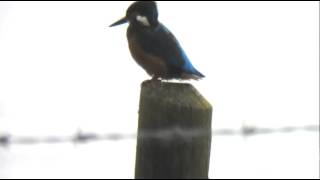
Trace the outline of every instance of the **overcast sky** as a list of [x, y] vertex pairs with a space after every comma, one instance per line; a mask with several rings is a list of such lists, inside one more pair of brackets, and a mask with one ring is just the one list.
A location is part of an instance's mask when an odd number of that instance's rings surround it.
[[[9, 133], [17, 135], [34, 135], [39, 136], [72, 134], [80, 128], [85, 131], [98, 132], [136, 132], [140, 85], [143, 80], [150, 79], [143, 69], [136, 64], [129, 53], [126, 37], [126, 25], [110, 28], [108, 26], [125, 15], [126, 9], [131, 2], [0, 2], [0, 133]], [[180, 42], [194, 66], [207, 77], [198, 82], [190, 81], [213, 106], [213, 129], [224, 128], [240, 128], [242, 124], [265, 127], [300, 126], [319, 123], [319, 2], [159, 2], [159, 20], [168, 27]]]

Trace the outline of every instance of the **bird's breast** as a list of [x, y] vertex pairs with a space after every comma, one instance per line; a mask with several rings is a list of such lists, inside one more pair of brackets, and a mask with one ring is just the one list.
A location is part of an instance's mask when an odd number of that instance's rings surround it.
[[[127, 35], [129, 48], [130, 51], [132, 56], [139, 65], [144, 68], [149, 75], [154, 75], [156, 76], [165, 78], [167, 76], [168, 72], [168, 68], [164, 61], [160, 58], [156, 56], [149, 53], [141, 47], [139, 40], [135, 34], [128, 29]], [[149, 45], [152, 46], [152, 44]]]

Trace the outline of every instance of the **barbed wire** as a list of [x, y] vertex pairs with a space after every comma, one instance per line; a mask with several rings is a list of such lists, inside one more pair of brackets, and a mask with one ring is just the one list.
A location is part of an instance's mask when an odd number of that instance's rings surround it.
[[263, 134], [278, 133], [290, 133], [300, 131], [319, 132], [319, 125], [307, 125], [299, 127], [294, 126], [290, 126], [278, 128], [261, 128], [250, 126], [244, 126], [240, 129], [221, 129], [210, 131], [206, 129], [188, 129], [174, 128], [156, 131], [149, 131], [139, 132], [138, 134], [132, 133], [125, 134], [121, 133], [111, 133], [105, 134], [89, 133], [85, 133], [80, 130], [73, 136], [52, 136], [44, 137], [22, 136], [15, 136], [8, 134], [0, 135], [0, 146], [5, 147], [16, 144], [27, 145], [37, 144], [44, 143], [50, 144], [61, 143], [73, 143], [78, 144], [97, 141], [115, 141], [132, 139], [143, 138], [156, 138], [165, 140], [169, 140], [175, 138], [195, 138], [207, 136], [233, 136], [238, 135], [246, 137], [251, 136]]

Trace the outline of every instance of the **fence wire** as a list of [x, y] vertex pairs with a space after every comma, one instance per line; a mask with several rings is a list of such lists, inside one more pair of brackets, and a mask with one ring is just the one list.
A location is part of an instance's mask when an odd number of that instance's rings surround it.
[[73, 143], [78, 144], [97, 141], [115, 141], [132, 139], [143, 138], [156, 138], [166, 140], [177, 138], [193, 138], [216, 136], [235, 136], [235, 135], [247, 137], [252, 136], [264, 134], [279, 133], [290, 133], [299, 131], [318, 132], [319, 134], [319, 125], [308, 125], [299, 127], [294, 126], [290, 126], [278, 128], [261, 128], [250, 126], [244, 126], [240, 129], [221, 129], [210, 131], [206, 129], [186, 129], [176, 128], [168, 129], [157, 131], [147, 131], [139, 132], [138, 134], [134, 133], [130, 133], [126, 134], [122, 133], [111, 133], [105, 134], [89, 133], [85, 133], [80, 130], [71, 136], [52, 136], [44, 137], [22, 136], [17, 136], [6, 134], [0, 135], [0, 146], [5, 147], [17, 144], [28, 145], [45, 143], [49, 144], [62, 143]]

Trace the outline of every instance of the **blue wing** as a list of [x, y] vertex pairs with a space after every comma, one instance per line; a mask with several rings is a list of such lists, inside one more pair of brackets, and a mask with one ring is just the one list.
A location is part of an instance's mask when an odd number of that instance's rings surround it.
[[[200, 72], [196, 70], [188, 58], [177, 40], [171, 32], [163, 25], [159, 24], [156, 28], [146, 28], [137, 33], [138, 40], [140, 45], [146, 52], [161, 58], [168, 66], [172, 71], [182, 72], [195, 75], [199, 77], [205, 77]], [[174, 73], [176, 72], [171, 72]]]

